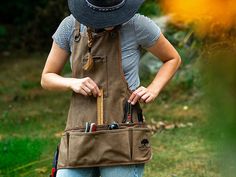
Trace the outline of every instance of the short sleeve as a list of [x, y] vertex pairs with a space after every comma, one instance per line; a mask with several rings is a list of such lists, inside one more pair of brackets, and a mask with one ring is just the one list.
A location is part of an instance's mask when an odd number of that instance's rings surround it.
[[160, 37], [161, 32], [160, 28], [156, 25], [154, 21], [153, 21], [149, 18], [145, 16], [138, 14], [137, 13], [133, 19], [133, 20], [135, 31], [137, 42], [140, 46], [144, 48], [148, 48], [155, 44], [156, 40]]
[[60, 24], [56, 31], [53, 35], [52, 37], [55, 43], [59, 45], [59, 47], [65, 50], [69, 53], [71, 51], [70, 48], [71, 45], [70, 44], [71, 41], [70, 41], [72, 33], [73, 33], [74, 20], [72, 15], [71, 15], [67, 17], [60, 23]]

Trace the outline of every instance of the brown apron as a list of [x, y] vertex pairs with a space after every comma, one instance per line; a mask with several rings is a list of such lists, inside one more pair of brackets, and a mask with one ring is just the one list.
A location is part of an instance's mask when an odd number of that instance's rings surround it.
[[[75, 78], [80, 78], [89, 77], [95, 81], [100, 89], [103, 89], [104, 93], [103, 101], [104, 109], [104, 118], [103, 125], [97, 126], [97, 130], [94, 132], [85, 132], [85, 126], [86, 122], [97, 122], [97, 99], [92, 96], [87, 97], [73, 92], [65, 131], [61, 139], [59, 151], [58, 168], [76, 168], [85, 167], [106, 166], [145, 163], [151, 159], [151, 149], [149, 141], [150, 130], [146, 128], [145, 123], [139, 121], [137, 111], [134, 107], [132, 115], [133, 123], [128, 124], [122, 122], [124, 118], [125, 112], [124, 106], [131, 94], [124, 76], [121, 63], [121, 53], [119, 32], [118, 30], [106, 31], [99, 33], [93, 33], [93, 44], [91, 52], [93, 57], [94, 63], [93, 68], [89, 71], [84, 71], [82, 67], [87, 62], [88, 36], [84, 33], [80, 33], [80, 24], [76, 21], [76, 26], [72, 54], [72, 76]], [[115, 120], [119, 125], [119, 129], [111, 130], [107, 128], [109, 124], [113, 123]]]

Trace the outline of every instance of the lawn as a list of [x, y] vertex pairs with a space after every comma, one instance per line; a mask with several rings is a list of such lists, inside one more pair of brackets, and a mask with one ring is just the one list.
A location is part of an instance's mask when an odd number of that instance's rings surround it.
[[[43, 54], [35, 54], [28, 56], [18, 56], [2, 57], [0, 67], [0, 177], [36, 177], [41, 177], [46, 176], [50, 173], [51, 163], [54, 151], [59, 140], [60, 134], [64, 130], [71, 93], [59, 92], [52, 92], [43, 90], [40, 85], [40, 76], [47, 56]], [[190, 87], [187, 91], [186, 87], [180, 87], [181, 84], [177, 84], [174, 82], [164, 90], [156, 101], [148, 105], [143, 105], [143, 107], [147, 121], [151, 123], [161, 121], [171, 124], [179, 124], [190, 125], [177, 128], [172, 128], [157, 132], [152, 136], [153, 154], [152, 161], [146, 165], [145, 172], [145, 177], [216, 177], [220, 176], [217, 160], [217, 156], [214, 142], [208, 140], [205, 135], [209, 133], [206, 129], [207, 116], [205, 108], [205, 104], [202, 100], [202, 94], [200, 90]], [[68, 63], [63, 74], [68, 74]], [[144, 85], [149, 82], [145, 81]]]

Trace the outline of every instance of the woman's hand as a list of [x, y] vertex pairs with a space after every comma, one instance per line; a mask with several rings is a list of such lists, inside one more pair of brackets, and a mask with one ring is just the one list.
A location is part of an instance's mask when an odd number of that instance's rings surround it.
[[129, 102], [133, 105], [136, 104], [137, 101], [144, 102], [142, 103], [147, 103], [151, 102], [157, 97], [158, 93], [157, 93], [150, 87], [145, 88], [145, 87], [142, 86], [140, 87], [136, 90], [133, 92], [128, 101]]
[[70, 84], [70, 86], [69, 86], [74, 92], [79, 93], [85, 96], [89, 96], [93, 95], [94, 97], [101, 96], [100, 90], [99, 89], [97, 85], [91, 78], [87, 77], [86, 78], [78, 79], [74, 79], [76, 78], [71, 79]]

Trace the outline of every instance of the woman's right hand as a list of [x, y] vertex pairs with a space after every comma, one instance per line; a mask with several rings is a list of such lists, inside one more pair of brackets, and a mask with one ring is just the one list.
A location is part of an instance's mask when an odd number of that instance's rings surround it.
[[78, 79], [75, 78], [71, 79], [70, 86], [70, 87], [74, 92], [79, 93], [85, 96], [89, 96], [93, 95], [94, 97], [101, 96], [100, 90], [99, 89], [97, 85], [91, 78], [87, 77], [86, 78]]

